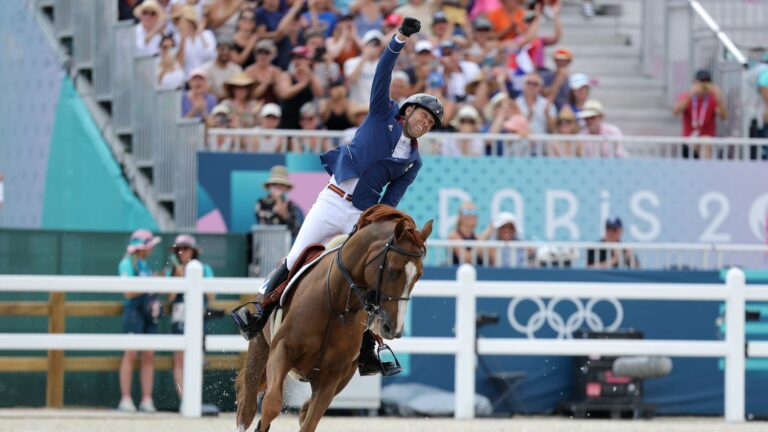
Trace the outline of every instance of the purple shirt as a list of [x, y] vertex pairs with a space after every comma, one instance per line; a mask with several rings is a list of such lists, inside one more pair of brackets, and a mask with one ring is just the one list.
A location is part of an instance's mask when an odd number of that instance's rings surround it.
[[[188, 96], [188, 92], [184, 92], [182, 95], [181, 105], [182, 107], [182, 117], [186, 117], [186, 116], [192, 109], [192, 104]], [[206, 93], [204, 97], [205, 97], [205, 110], [207, 114], [210, 114], [213, 109], [217, 104], [217, 100], [215, 96], [210, 93]], [[194, 117], [203, 118], [199, 113]]]

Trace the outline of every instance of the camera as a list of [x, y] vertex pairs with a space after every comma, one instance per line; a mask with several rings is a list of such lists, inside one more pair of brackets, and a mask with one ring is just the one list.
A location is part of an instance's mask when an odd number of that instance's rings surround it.
[[313, 60], [316, 62], [321, 62], [324, 60], [324, 56], [326, 53], [326, 48], [321, 46], [316, 49], [314, 55]]
[[494, 313], [485, 313], [481, 312], [476, 315], [476, 327], [480, 327], [488, 325], [494, 325], [498, 324], [499, 320], [499, 315]]

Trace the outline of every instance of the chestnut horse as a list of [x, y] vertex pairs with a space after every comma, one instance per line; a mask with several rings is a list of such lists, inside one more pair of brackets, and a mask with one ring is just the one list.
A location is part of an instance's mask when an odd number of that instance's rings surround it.
[[336, 251], [327, 254], [311, 269], [294, 282], [282, 308], [282, 322], [276, 330], [271, 329], [275, 322], [250, 341], [246, 361], [237, 378], [237, 426], [239, 432], [247, 430], [256, 415], [258, 392], [265, 390], [262, 406], [262, 416], [255, 431], [266, 432], [282, 409], [284, 380], [291, 371], [311, 384], [311, 397], [303, 405], [299, 413], [300, 431], [314, 431], [335, 395], [343, 389], [355, 374], [363, 334], [368, 328], [375, 334], [388, 339], [402, 336], [405, 313], [412, 289], [423, 272], [422, 260], [425, 254], [425, 243], [432, 230], [432, 221], [427, 222], [420, 231], [411, 217], [391, 207], [378, 204], [362, 214], [353, 232]]

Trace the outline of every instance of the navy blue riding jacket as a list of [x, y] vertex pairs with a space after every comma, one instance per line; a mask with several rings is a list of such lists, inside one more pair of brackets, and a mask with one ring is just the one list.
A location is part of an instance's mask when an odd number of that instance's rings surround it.
[[364, 210], [378, 203], [396, 207], [408, 187], [414, 180], [422, 164], [415, 139], [412, 140], [412, 150], [409, 158], [405, 159], [393, 157], [393, 152], [403, 132], [403, 127], [398, 104], [390, 98], [390, 84], [392, 72], [398, 55], [404, 44], [399, 42], [394, 36], [383, 52], [377, 66], [373, 82], [369, 113], [349, 145], [342, 145], [320, 156], [322, 164], [328, 173], [334, 175], [338, 184], [350, 178], [360, 178], [352, 194], [353, 205], [360, 210]]

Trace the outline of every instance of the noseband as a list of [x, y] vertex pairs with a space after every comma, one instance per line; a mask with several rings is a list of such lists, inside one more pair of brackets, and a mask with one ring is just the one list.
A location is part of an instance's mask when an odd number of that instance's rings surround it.
[[[384, 256], [378, 269], [378, 275], [376, 281], [376, 285], [373, 290], [367, 285], [355, 283], [349, 271], [343, 262], [342, 257], [342, 251], [347, 242], [353, 235], [356, 231], [356, 227], [338, 250], [335, 257], [336, 266], [349, 284], [350, 294], [354, 293], [363, 305], [363, 309], [368, 313], [371, 318], [379, 314], [381, 310], [381, 302], [390, 301], [409, 301], [411, 297], [395, 297], [381, 294], [381, 284], [388, 259], [388, 255], [390, 251], [406, 256], [417, 258], [424, 258], [426, 251], [424, 250], [417, 252], [412, 252], [404, 249], [396, 245], [394, 235], [390, 237], [382, 250], [378, 252], [375, 256], [365, 263], [365, 268], [380, 257]], [[352, 312], [350, 308], [350, 298], [348, 297], [345, 313]], [[330, 297], [330, 284], [328, 279], [327, 287]], [[330, 266], [327, 278], [330, 279]]]

